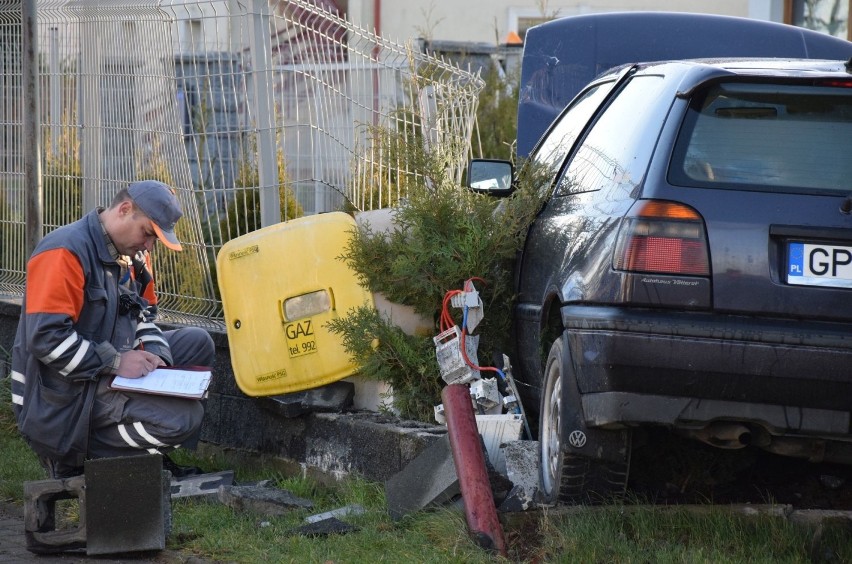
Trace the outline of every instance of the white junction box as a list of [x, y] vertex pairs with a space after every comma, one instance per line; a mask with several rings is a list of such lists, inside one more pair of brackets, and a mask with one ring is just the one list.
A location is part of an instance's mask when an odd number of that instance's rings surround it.
[[471, 396], [473, 404], [476, 414], [477, 410], [480, 414], [500, 414], [502, 411], [502, 399], [496, 378], [483, 378], [470, 383]]
[[[465, 384], [480, 377], [479, 371], [474, 369], [466, 363], [461, 351], [462, 334], [458, 326], [453, 327], [441, 333], [433, 338], [436, 348], [436, 356], [443, 380], [448, 384]], [[466, 354], [469, 361], [475, 366], [478, 362], [477, 352], [479, 336], [465, 335], [464, 337]]]
[[496, 471], [504, 475], [506, 474], [506, 464], [505, 457], [500, 448], [503, 443], [520, 440], [523, 430], [523, 420], [521, 414], [501, 414], [497, 415], [475, 415], [477, 427], [483, 439], [489, 459]]

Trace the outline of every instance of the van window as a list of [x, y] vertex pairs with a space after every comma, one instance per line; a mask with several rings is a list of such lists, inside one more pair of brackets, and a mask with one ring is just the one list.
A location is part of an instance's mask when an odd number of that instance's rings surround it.
[[715, 85], [693, 99], [676, 144], [668, 179], [673, 185], [794, 192], [850, 192], [852, 173], [852, 80], [845, 86], [825, 86], [759, 83], [725, 83]]

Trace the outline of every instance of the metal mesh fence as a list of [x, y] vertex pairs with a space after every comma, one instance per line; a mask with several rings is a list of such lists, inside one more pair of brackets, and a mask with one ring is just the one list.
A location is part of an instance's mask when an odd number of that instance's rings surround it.
[[[93, 207], [108, 205], [113, 193], [134, 179], [155, 178], [174, 186], [186, 213], [178, 228], [184, 253], [154, 252], [163, 316], [174, 321], [215, 325], [222, 319], [215, 274], [215, 254], [226, 240], [281, 220], [344, 208], [364, 210], [396, 204], [404, 189], [403, 176], [415, 173], [403, 158], [376, 141], [376, 128], [393, 131], [440, 153], [451, 175], [460, 179], [467, 156], [481, 79], [451, 64], [407, 46], [389, 42], [305, 0], [177, 1], [167, 2], [57, 0], [37, 2], [39, 83], [45, 231], [71, 221]], [[21, 296], [25, 279], [23, 155], [34, 141], [21, 138], [21, 3], [0, 0], [0, 271], [0, 293]]]

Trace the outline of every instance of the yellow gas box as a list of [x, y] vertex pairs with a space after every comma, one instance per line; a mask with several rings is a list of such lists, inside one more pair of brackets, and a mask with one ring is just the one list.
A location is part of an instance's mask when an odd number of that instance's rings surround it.
[[332, 334], [325, 326], [328, 321], [346, 315], [350, 309], [364, 305], [374, 306], [372, 294], [358, 284], [355, 272], [337, 258], [351, 236], [355, 223], [352, 217], [341, 211], [299, 218], [258, 230], [227, 242], [217, 254], [218, 281], [223, 305], [233, 371], [239, 388], [249, 396], [264, 396], [295, 392], [324, 385], [352, 375], [356, 368], [351, 362], [339, 335]]

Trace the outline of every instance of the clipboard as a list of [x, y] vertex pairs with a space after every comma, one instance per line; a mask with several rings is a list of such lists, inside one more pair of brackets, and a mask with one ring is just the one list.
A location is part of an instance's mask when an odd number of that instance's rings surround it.
[[109, 388], [113, 390], [171, 396], [192, 399], [201, 399], [205, 397], [212, 377], [212, 371], [210, 367], [193, 366], [176, 366], [174, 367], [160, 367], [146, 375], [138, 378], [128, 378], [118, 375], [114, 376]]

